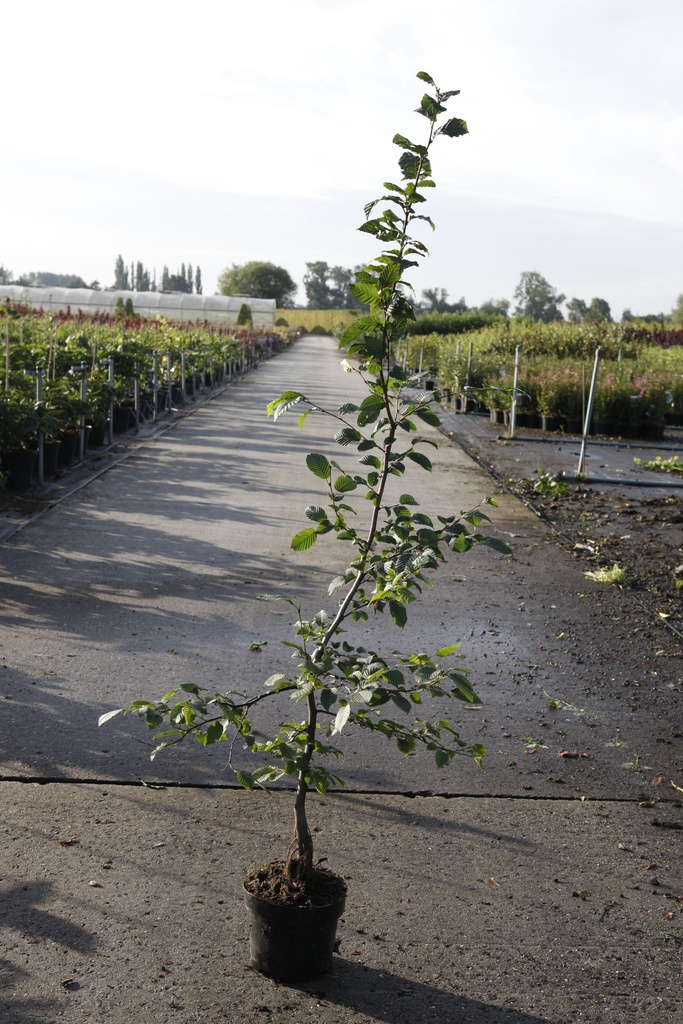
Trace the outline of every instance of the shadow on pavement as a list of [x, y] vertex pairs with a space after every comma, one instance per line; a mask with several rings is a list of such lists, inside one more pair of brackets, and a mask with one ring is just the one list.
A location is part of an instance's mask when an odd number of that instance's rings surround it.
[[440, 1024], [532, 1024], [548, 1024], [548, 1018], [541, 1018], [522, 1011], [498, 1006], [467, 998], [431, 985], [409, 979], [388, 971], [367, 967], [349, 960], [335, 959], [332, 972], [317, 981], [301, 986], [301, 990], [312, 994], [322, 1000], [348, 1008], [384, 1024], [404, 1024], [411, 1021], [434, 1021]]

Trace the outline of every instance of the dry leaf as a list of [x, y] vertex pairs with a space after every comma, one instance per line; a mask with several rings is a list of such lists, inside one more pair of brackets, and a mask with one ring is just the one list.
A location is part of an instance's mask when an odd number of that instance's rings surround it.
[[583, 889], [576, 891], [576, 890], [572, 892], [572, 896], [580, 898], [584, 900], [589, 896], [589, 890]]
[[76, 836], [73, 836], [69, 839], [61, 839], [58, 841], [60, 846], [66, 847], [80, 843], [80, 837]]
[[669, 920], [673, 919], [674, 915], [673, 911], [666, 910], [662, 910], [662, 917], [665, 919]]
[[639, 803], [638, 806], [642, 808], [650, 808], [655, 806], [657, 802], [656, 800], [646, 800]]
[[490, 885], [494, 887], [500, 887], [499, 884], [495, 878], [491, 876], [486, 878], [486, 882]]
[[641, 871], [646, 871], [651, 870], [657, 867], [657, 864], [653, 862], [654, 863], [649, 863], [641, 866]]
[[626, 852], [631, 852], [633, 851], [624, 844], [620, 842], [620, 843], [617, 844], [618, 849], [623, 851]]
[[658, 776], [653, 778], [650, 782], [651, 785], [658, 786], [662, 785], [663, 779], [661, 775]]
[[576, 750], [572, 751], [565, 749], [560, 749], [558, 752], [558, 756], [562, 758], [585, 758], [587, 759], [591, 756], [586, 752]]

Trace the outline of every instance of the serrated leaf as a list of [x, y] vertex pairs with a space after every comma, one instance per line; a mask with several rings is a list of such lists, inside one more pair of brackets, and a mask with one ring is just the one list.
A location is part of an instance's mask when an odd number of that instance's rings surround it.
[[495, 537], [486, 537], [483, 542], [487, 546], [500, 553], [508, 555], [513, 553], [513, 549], [505, 542]]
[[306, 528], [297, 533], [291, 541], [291, 548], [296, 551], [305, 551], [310, 549], [314, 545], [317, 538], [317, 534], [315, 530], [311, 528]]
[[407, 619], [407, 611], [403, 604], [394, 600], [390, 600], [388, 603], [391, 616], [395, 624], [401, 628], [405, 626]]
[[285, 674], [279, 672], [273, 674], [265, 681], [263, 685], [267, 688], [271, 688], [275, 686], [280, 682], [286, 678]]
[[434, 81], [428, 73], [421, 71], [417, 73], [416, 77], [421, 80], [431, 85], [436, 88]]
[[331, 476], [331, 467], [330, 463], [326, 457], [319, 453], [309, 453], [306, 457], [306, 463], [310, 471], [320, 478], [326, 480]]
[[122, 713], [125, 709], [121, 708], [111, 711], [110, 711], [98, 717], [98, 726], [101, 726], [114, 717]]
[[440, 128], [438, 133], [445, 135], [448, 137], [459, 137], [468, 134], [468, 128], [466, 122], [459, 118], [451, 118]]
[[450, 754], [446, 751], [438, 748], [435, 752], [435, 760], [437, 767], [443, 767], [449, 763], [451, 759]]
[[356, 481], [352, 478], [345, 474], [343, 474], [337, 478], [334, 483], [334, 490], [338, 493], [345, 493], [356, 489], [357, 485]]
[[310, 505], [306, 508], [305, 513], [306, 517], [316, 522], [321, 522], [327, 519], [327, 515], [326, 510], [319, 506]]
[[440, 418], [432, 409], [422, 408], [416, 408], [413, 413], [424, 422], [436, 427], [440, 426], [441, 422]]
[[419, 465], [424, 469], [431, 472], [432, 470], [432, 463], [425, 455], [419, 452], [412, 451], [407, 453], [407, 457], [412, 461]]
[[334, 436], [335, 442], [341, 446], [349, 446], [357, 443], [363, 439], [363, 435], [356, 429], [351, 427], [342, 427]]
[[242, 787], [250, 791], [254, 789], [254, 777], [249, 773], [241, 771], [237, 771], [236, 773], [238, 781]]
[[392, 701], [400, 710], [406, 714], [412, 714], [412, 704], [403, 694], [393, 693], [390, 695]]
[[339, 734], [348, 721], [351, 710], [350, 705], [345, 704], [338, 710], [333, 727], [330, 734], [331, 735]]

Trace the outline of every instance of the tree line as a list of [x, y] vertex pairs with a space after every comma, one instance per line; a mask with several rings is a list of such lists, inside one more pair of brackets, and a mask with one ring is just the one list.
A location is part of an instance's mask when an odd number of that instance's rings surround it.
[[[451, 303], [447, 289], [440, 287], [422, 289], [421, 300], [415, 303], [416, 311], [423, 314], [469, 314], [481, 316], [519, 317], [547, 323], [565, 319], [564, 307], [569, 322], [613, 322], [610, 304], [602, 297], [568, 299], [535, 270], [522, 273], [511, 302], [504, 298], [491, 298], [477, 306], [468, 306], [464, 297]], [[218, 279], [218, 294], [274, 299], [279, 308], [294, 308], [297, 285], [287, 270], [270, 262], [256, 260], [224, 268]], [[362, 309], [366, 308], [349, 292], [359, 267], [349, 268], [320, 261], [307, 262], [303, 281], [306, 303], [302, 308], [322, 310], [333, 309]], [[159, 282], [155, 270], [151, 272], [139, 261], [127, 264], [119, 254], [115, 260], [113, 288], [117, 290], [179, 292], [201, 295], [203, 291], [201, 269], [184, 263], [173, 273], [164, 265]], [[0, 284], [16, 284], [24, 286], [101, 289], [98, 280], [87, 284], [79, 275], [33, 272], [14, 278], [11, 272], [0, 264]], [[683, 292], [671, 312], [636, 315], [626, 308], [621, 315], [622, 322], [634, 321], [683, 323]]]

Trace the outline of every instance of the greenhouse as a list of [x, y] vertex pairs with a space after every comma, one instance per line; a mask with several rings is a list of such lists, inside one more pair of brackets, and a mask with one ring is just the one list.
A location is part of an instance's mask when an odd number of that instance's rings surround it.
[[244, 303], [251, 308], [253, 327], [274, 327], [276, 303], [274, 299], [264, 299], [245, 296], [200, 295], [177, 292], [168, 293], [109, 290], [72, 289], [59, 287], [26, 287], [18, 285], [0, 285], [0, 301], [7, 299], [25, 304], [37, 309], [89, 314], [113, 314], [118, 299], [125, 303], [131, 299], [134, 312], [145, 319], [161, 316], [170, 321], [204, 321], [236, 324], [240, 308]]

